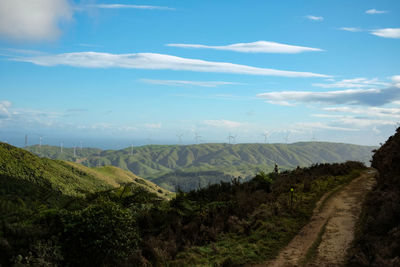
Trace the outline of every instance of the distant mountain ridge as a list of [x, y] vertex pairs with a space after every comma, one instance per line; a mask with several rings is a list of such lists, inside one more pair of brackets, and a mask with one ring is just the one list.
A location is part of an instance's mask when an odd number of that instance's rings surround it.
[[[90, 148], [75, 148], [75, 158], [73, 148], [64, 148], [62, 154], [59, 147], [51, 146], [32, 146], [24, 148], [43, 157], [73, 161], [80, 163], [86, 166], [111, 165], [130, 171], [140, 176], [157, 182], [157, 178], [179, 172], [174, 178], [179, 177], [183, 179], [182, 172], [188, 173], [210, 171], [216, 171], [236, 177], [251, 177], [260, 169], [266, 171], [272, 171], [275, 162], [283, 169], [291, 169], [299, 166], [303, 167], [318, 163], [329, 163], [350, 161], [361, 161], [368, 165], [372, 155], [371, 151], [377, 147], [338, 143], [320, 142], [301, 142], [290, 144], [223, 144], [219, 143], [192, 145], [150, 145], [119, 150], [105, 150]], [[161, 179], [164, 184], [166, 179]], [[170, 184], [169, 189], [174, 185]]]

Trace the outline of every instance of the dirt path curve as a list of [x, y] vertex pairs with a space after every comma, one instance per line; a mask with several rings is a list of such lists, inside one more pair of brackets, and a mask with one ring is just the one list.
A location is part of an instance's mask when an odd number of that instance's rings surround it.
[[[314, 242], [320, 238], [320, 243], [318, 247], [313, 261], [306, 264], [308, 266], [339, 266], [343, 265], [347, 250], [354, 237], [354, 229], [361, 210], [362, 203], [367, 192], [370, 191], [375, 182], [374, 176], [376, 172], [372, 169], [368, 169], [346, 186], [333, 195], [325, 194], [317, 204], [310, 222], [304, 227], [280, 253], [276, 259], [262, 266], [282, 267], [283, 266], [301, 266], [301, 262]], [[324, 205], [321, 210], [320, 205]], [[327, 201], [323, 200], [328, 197]]]

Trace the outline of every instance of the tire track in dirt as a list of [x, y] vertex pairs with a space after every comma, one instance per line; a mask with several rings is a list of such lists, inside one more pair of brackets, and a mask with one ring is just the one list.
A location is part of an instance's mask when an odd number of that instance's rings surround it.
[[[287, 267], [304, 265], [304, 260], [308, 251], [317, 239], [322, 238], [312, 262], [307, 262], [306, 266], [340, 266], [344, 264], [347, 250], [354, 237], [355, 226], [361, 211], [361, 206], [364, 200], [365, 196], [372, 188], [375, 183], [375, 170], [368, 169], [340, 190], [332, 195], [328, 191], [317, 204], [310, 222], [305, 226], [301, 230], [283, 250], [279, 254], [276, 259], [267, 263], [258, 266]], [[323, 233], [321, 238], [321, 231], [325, 227]], [[320, 209], [321, 204], [324, 204], [321, 211]], [[328, 198], [325, 202], [325, 198]]]

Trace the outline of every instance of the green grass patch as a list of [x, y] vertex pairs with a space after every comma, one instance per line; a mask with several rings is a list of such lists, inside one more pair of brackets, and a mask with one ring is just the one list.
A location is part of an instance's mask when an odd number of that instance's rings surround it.
[[330, 219], [330, 217], [324, 224], [321, 228], [320, 232], [318, 234], [317, 238], [313, 243], [306, 253], [305, 257], [302, 260], [301, 258], [300, 265], [302, 266], [306, 266], [315, 259], [318, 254], [318, 248], [322, 241], [322, 238], [326, 230], [326, 226], [328, 223]]

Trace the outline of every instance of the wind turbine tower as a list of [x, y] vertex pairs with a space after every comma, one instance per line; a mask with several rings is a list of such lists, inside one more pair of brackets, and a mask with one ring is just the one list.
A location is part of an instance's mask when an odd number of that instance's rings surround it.
[[197, 134], [199, 133], [195, 133], [195, 138], [196, 144], [198, 144], [200, 140], [201, 136], [199, 135]]
[[28, 146], [28, 136], [29, 135], [25, 134], [25, 147]]
[[238, 136], [234, 135], [236, 136], [232, 136], [229, 132], [228, 138], [229, 142], [228, 140], [229, 144], [231, 144], [231, 139], [233, 144], [234, 143], [236, 142], [236, 137]]
[[177, 134], [176, 137], [177, 135], [179, 144], [182, 144], [182, 138], [183, 134]]
[[288, 144], [288, 140], [290, 135], [290, 132], [288, 132], [285, 137], [285, 143]]
[[41, 149], [42, 141], [42, 136], [40, 136], [39, 139], [39, 149]]
[[133, 150], [134, 146], [135, 145], [131, 144], [131, 148], [130, 155], [133, 155]]
[[74, 158], [76, 158], [76, 146], [74, 144], [74, 151], [73, 149], [74, 154]]
[[63, 141], [61, 141], [60, 144], [60, 153], [63, 153]]
[[266, 131], [261, 135], [264, 136], [264, 142], [266, 145], [267, 141], [268, 137], [269, 137], [269, 133]]

